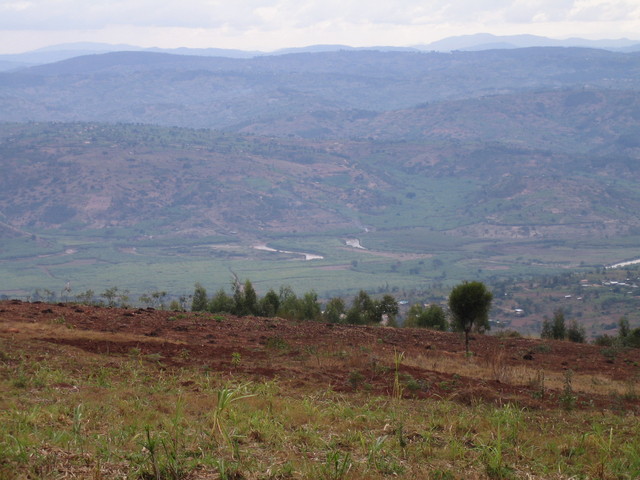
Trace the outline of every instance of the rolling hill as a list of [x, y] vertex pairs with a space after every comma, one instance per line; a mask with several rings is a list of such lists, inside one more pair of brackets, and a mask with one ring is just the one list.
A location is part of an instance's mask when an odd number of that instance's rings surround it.
[[37, 286], [52, 288], [73, 280], [89, 287], [102, 288], [109, 282], [140, 291], [154, 288], [183, 292], [196, 281], [227, 282], [230, 268], [253, 280], [262, 288], [293, 282], [325, 294], [365, 289], [423, 290], [473, 276], [485, 279], [595, 267], [637, 258], [640, 198], [638, 180], [640, 118], [639, 79], [640, 55], [576, 48], [529, 48], [500, 51], [433, 53], [357, 50], [291, 54], [243, 59], [185, 56], [143, 52], [124, 52], [80, 57], [0, 75], [0, 152], [3, 174], [0, 178], [0, 220], [4, 225], [0, 267], [15, 281], [2, 292], [24, 292]]
[[412, 107], [422, 103], [545, 89], [585, 86], [636, 91], [640, 85], [640, 55], [574, 48], [531, 48], [499, 51], [438, 53], [358, 51], [303, 53], [242, 59], [186, 56], [144, 52], [119, 52], [84, 56], [13, 72], [0, 73], [0, 121], [96, 121], [145, 123], [198, 128], [228, 128], [258, 120], [269, 121], [312, 111], [361, 110], [378, 112]]

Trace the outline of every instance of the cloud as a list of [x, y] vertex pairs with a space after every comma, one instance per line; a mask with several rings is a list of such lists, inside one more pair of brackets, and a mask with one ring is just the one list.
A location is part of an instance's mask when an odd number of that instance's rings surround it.
[[447, 36], [484, 32], [500, 35], [527, 33], [554, 37], [585, 36], [595, 38], [628, 36], [638, 38], [640, 30], [640, 2], [636, 0], [475, 0], [395, 0], [391, 2], [377, 2], [369, 0], [193, 0], [169, 1], [147, 0], [0, 0], [0, 48], [20, 50], [69, 41], [95, 41], [111, 43], [130, 43], [143, 46], [213, 46], [262, 50], [319, 43], [339, 43], [357, 46], [376, 45], [413, 45], [437, 40]]
[[97, 29], [116, 24], [162, 27], [219, 28], [224, 26], [234, 29], [254, 28], [267, 30], [284, 27], [305, 28], [328, 23], [406, 25], [467, 22], [483, 20], [499, 23], [526, 23], [538, 21], [577, 21], [620, 20], [639, 15], [640, 4], [635, 0], [479, 0], [475, 2], [443, 0], [397, 0], [393, 2], [377, 2], [358, 0], [245, 0], [233, 2], [218, 0], [183, 0], [179, 2], [161, 2], [151, 0], [0, 0], [0, 29]]

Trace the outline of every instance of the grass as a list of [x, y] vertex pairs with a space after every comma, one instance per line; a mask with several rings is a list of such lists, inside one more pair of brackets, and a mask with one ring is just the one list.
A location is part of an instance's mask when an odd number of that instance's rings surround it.
[[[404, 363], [410, 366], [418, 366], [425, 367], [432, 371], [487, 380], [495, 380], [516, 385], [536, 385], [541, 373], [538, 368], [519, 365], [513, 367], [504, 362], [504, 354], [498, 350], [494, 356], [487, 359], [480, 359], [473, 357], [464, 360], [461, 354], [456, 355], [434, 352], [428, 354], [406, 359]], [[628, 395], [635, 390], [637, 379], [616, 380], [600, 375], [574, 373], [571, 377], [571, 387], [574, 392], [589, 394], [606, 395]], [[560, 391], [565, 390], [566, 380], [566, 373], [549, 371], [544, 373], [544, 387]]]
[[[380, 478], [524, 478], [543, 479], [596, 478], [636, 478], [640, 473], [640, 423], [637, 417], [590, 410], [531, 411], [509, 404], [500, 407], [478, 403], [464, 405], [446, 400], [422, 400], [371, 395], [362, 389], [344, 395], [329, 388], [293, 387], [284, 380], [250, 379], [240, 375], [211, 373], [196, 365], [170, 369], [135, 356], [90, 354], [71, 347], [48, 345], [24, 335], [0, 339], [0, 479], [55, 478], [123, 478], [134, 479], [225, 478], [272, 479], [297, 478], [350, 479]], [[395, 358], [398, 367], [425, 360], [406, 358], [396, 351]], [[69, 332], [61, 325], [46, 325], [56, 333]], [[577, 374], [571, 384], [574, 391], [580, 388]], [[472, 374], [491, 369], [478, 364]], [[392, 368], [387, 373], [391, 382], [398, 373]], [[474, 364], [465, 360], [454, 367], [460, 371], [462, 364]], [[338, 357], [355, 356], [355, 352], [345, 352]], [[553, 382], [547, 373], [545, 385]], [[321, 358], [330, 358], [328, 349]]]

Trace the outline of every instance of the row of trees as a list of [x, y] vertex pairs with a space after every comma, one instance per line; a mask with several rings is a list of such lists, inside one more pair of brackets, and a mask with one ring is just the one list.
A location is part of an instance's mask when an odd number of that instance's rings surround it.
[[212, 313], [226, 313], [241, 316], [251, 315], [266, 317], [278, 316], [283, 318], [303, 320], [321, 320], [333, 323], [366, 324], [380, 323], [385, 317], [392, 325], [399, 310], [398, 303], [392, 295], [385, 295], [380, 299], [373, 299], [366, 292], [362, 291], [354, 298], [352, 305], [348, 309], [343, 299], [338, 297], [329, 299], [323, 312], [315, 290], [309, 291], [299, 298], [290, 286], [282, 286], [278, 292], [271, 289], [262, 297], [258, 296], [251, 282], [247, 279], [244, 283], [234, 282], [231, 294], [222, 289], [218, 290], [212, 297], [208, 297], [206, 289], [198, 282], [195, 286], [192, 303], [192, 311], [206, 311]]
[[640, 348], [640, 327], [631, 328], [628, 319], [625, 317], [621, 317], [618, 323], [618, 335], [614, 337], [605, 334], [597, 338], [596, 339], [596, 344], [603, 346], [616, 347], [621, 347]]
[[[322, 320], [333, 323], [360, 324], [376, 324], [385, 322], [389, 325], [395, 325], [395, 318], [399, 310], [398, 301], [391, 295], [387, 294], [376, 300], [364, 291], [358, 292], [348, 310], [343, 299], [338, 297], [329, 299], [323, 312], [315, 291], [308, 292], [299, 298], [290, 287], [281, 287], [279, 293], [271, 289], [261, 299], [257, 294], [251, 282], [247, 279], [243, 284], [237, 281], [233, 282], [233, 291], [230, 295], [223, 289], [218, 290], [212, 297], [208, 297], [206, 290], [201, 284], [197, 283], [193, 294], [192, 311], [205, 311], [213, 313], [226, 313], [241, 316], [251, 315], [267, 317], [278, 316], [284, 318], [304, 320]], [[473, 328], [481, 333], [490, 328], [488, 315], [493, 297], [482, 282], [464, 282], [453, 289], [449, 297], [449, 309], [451, 313], [451, 325], [447, 320], [444, 310], [439, 305], [432, 305], [426, 308], [419, 304], [411, 306], [404, 325], [442, 330], [451, 329], [465, 333], [465, 345], [468, 353], [469, 335]]]
[[545, 339], [568, 340], [579, 343], [584, 343], [586, 338], [584, 327], [580, 326], [575, 319], [570, 322], [568, 326], [566, 325], [564, 311], [563, 309], [559, 309], [554, 312], [553, 319], [544, 318], [542, 326], [541, 338]]

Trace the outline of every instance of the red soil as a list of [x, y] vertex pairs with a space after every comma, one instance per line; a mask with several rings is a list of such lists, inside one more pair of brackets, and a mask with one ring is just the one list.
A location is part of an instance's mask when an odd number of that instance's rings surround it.
[[[485, 402], [500, 404], [511, 402], [527, 408], [559, 408], [562, 391], [547, 389], [543, 396], [539, 384], [512, 384], [510, 379], [520, 366], [542, 371], [548, 376], [571, 370], [575, 376], [592, 375], [635, 385], [640, 379], [640, 350], [622, 350], [613, 358], [604, 355], [600, 346], [520, 338], [498, 338], [487, 335], [475, 335], [471, 340], [472, 359], [465, 359], [463, 339], [459, 334], [438, 332], [421, 329], [401, 329], [373, 326], [352, 326], [312, 322], [297, 322], [277, 318], [239, 317], [140, 309], [103, 308], [83, 305], [31, 303], [13, 300], [0, 302], [0, 337], [31, 335], [50, 344], [63, 344], [101, 355], [138, 355], [150, 362], [157, 362], [159, 368], [197, 367], [225, 374], [243, 375], [254, 379], [276, 378], [294, 387], [327, 388], [346, 393], [357, 391], [392, 396], [395, 377], [394, 353], [405, 352], [399, 371], [404, 397], [453, 399], [464, 403]], [[640, 398], [633, 393], [610, 395], [576, 391], [576, 407], [581, 408], [611, 408], [640, 411]], [[464, 367], [465, 362], [472, 362], [485, 372], [482, 379], [462, 373], [435, 371], [433, 364], [447, 361]], [[48, 329], [38, 336], [27, 324], [64, 325], [72, 328], [60, 335], [61, 329]]]

